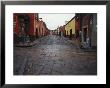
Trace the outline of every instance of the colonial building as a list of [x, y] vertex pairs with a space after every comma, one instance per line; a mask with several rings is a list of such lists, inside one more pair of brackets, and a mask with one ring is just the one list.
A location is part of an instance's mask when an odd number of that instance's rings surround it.
[[14, 21], [13, 19], [14, 27], [14, 42], [19, 42], [20, 41], [24, 42], [28, 40], [34, 40], [34, 39], [36, 35], [36, 21], [38, 21], [38, 13], [14, 13], [13, 15]]
[[91, 35], [91, 47], [96, 49], [97, 47], [97, 14], [95, 12], [93, 15], [92, 13], [91, 26], [92, 30]]
[[96, 29], [97, 25], [97, 14], [95, 13], [77, 13], [75, 17], [76, 19], [76, 29], [75, 27], [76, 31], [76, 39], [80, 39], [79, 40], [81, 44], [81, 47], [86, 48], [91, 48], [95, 47], [96, 49], [97, 45], [97, 27]]
[[14, 18], [13, 16], [14, 20], [13, 22], [14, 24], [14, 42], [16, 43], [21, 42], [25, 42], [29, 41], [30, 42], [35, 40], [36, 38], [44, 36], [49, 34], [49, 31], [45, 23], [46, 22], [44, 22], [41, 20], [39, 20], [38, 13], [15, 13], [13, 14]]
[[59, 35], [61, 36], [65, 36], [66, 35], [65, 26], [65, 25], [61, 26], [59, 28]]
[[48, 31], [49, 31], [45, 23], [44, 21], [43, 23], [42, 19], [40, 22], [39, 20], [39, 32], [38, 33], [39, 37], [41, 37], [47, 35]]
[[75, 36], [75, 17], [74, 17], [68, 22], [67, 23], [65, 26], [66, 36], [70, 37], [71, 38]]

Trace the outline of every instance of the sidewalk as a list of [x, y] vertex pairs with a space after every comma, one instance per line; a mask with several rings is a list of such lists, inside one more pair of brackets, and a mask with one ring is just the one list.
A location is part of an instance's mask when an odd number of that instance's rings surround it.
[[86, 48], [88, 49], [84, 48], [77, 47], [76, 41], [74, 40], [70, 40], [70, 39], [67, 41], [75, 45], [77, 50], [78, 51], [91, 52], [97, 52], [97, 49], [91, 48]]

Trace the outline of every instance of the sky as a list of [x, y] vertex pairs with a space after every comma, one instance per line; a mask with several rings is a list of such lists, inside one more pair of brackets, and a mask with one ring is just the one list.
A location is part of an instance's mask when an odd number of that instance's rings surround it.
[[52, 14], [48, 13], [50, 14], [45, 13], [41, 13], [43, 14], [39, 13], [39, 18], [43, 18], [41, 19], [46, 23], [47, 27], [49, 30], [53, 30], [57, 29], [58, 26], [63, 26], [65, 23], [65, 21], [68, 21], [72, 19], [75, 15], [75, 14], [70, 13], [72, 14], [53, 14], [55, 13]]

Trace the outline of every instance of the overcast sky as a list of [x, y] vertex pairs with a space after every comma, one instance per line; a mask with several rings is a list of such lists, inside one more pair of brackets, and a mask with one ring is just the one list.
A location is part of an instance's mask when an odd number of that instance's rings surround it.
[[75, 15], [76, 14], [49, 14], [51, 13], [47, 14], [44, 13], [40, 14], [39, 13], [39, 18], [43, 18], [41, 19], [46, 23], [47, 27], [51, 30], [55, 30], [58, 26], [61, 26], [65, 24], [65, 21], [68, 21], [72, 19]]

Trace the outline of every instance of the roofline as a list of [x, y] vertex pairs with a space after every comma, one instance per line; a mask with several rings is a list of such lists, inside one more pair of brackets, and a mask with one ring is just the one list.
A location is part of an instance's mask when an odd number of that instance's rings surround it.
[[65, 24], [65, 26], [76, 17], [75, 15], [70, 21], [67, 21], [69, 22]]

